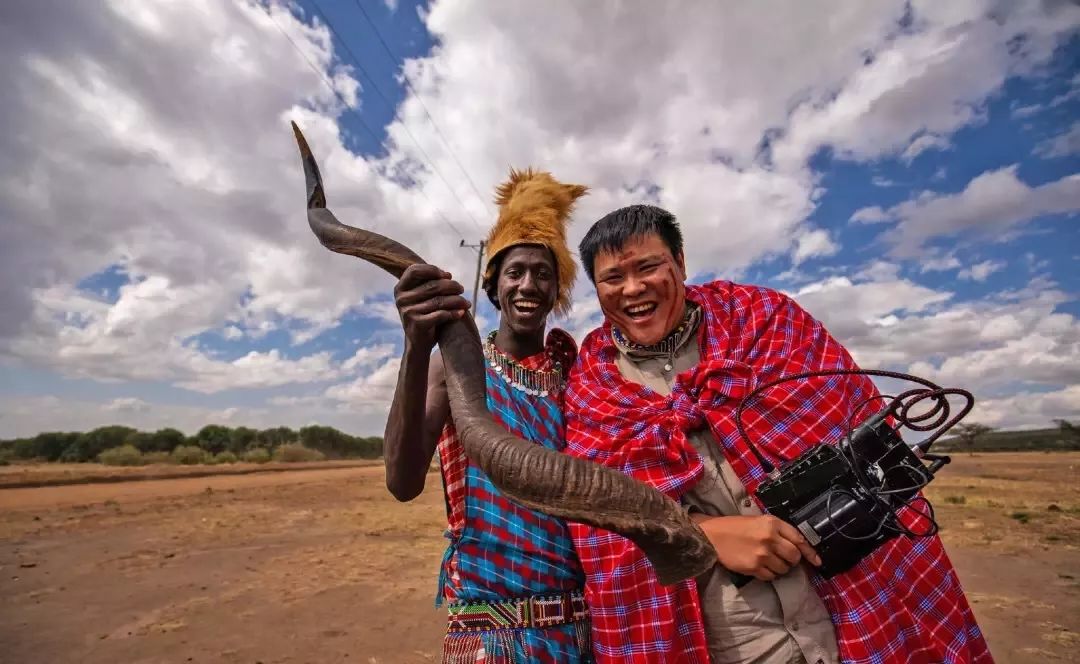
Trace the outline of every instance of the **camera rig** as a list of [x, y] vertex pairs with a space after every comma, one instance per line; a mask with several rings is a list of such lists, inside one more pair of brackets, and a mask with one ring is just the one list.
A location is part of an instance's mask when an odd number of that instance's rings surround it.
[[[933, 536], [938, 531], [931, 504], [918, 492], [932, 481], [936, 472], [951, 461], [949, 457], [928, 453], [933, 443], [971, 411], [975, 400], [968, 390], [942, 388], [929, 381], [903, 373], [875, 370], [822, 370], [789, 375], [757, 387], [742, 401], [735, 415], [738, 432], [768, 476], [754, 493], [766, 511], [796, 527], [816, 551], [823, 562], [817, 570], [825, 579], [848, 570], [883, 544], [901, 535], [909, 537]], [[742, 421], [743, 411], [767, 390], [787, 381], [841, 375], [867, 375], [897, 379], [924, 385], [893, 396], [877, 395], [858, 404], [849, 420], [846, 434], [836, 443], [818, 442], [797, 457], [777, 468], [765, 458], [746, 433]], [[929, 525], [918, 533], [902, 522], [899, 512], [906, 507]], [[913, 447], [904, 442], [898, 431], [904, 427], [919, 432], [935, 431]], [[887, 401], [886, 405], [856, 427], [850, 426], [855, 417], [874, 401]], [[965, 402], [959, 412], [950, 418], [949, 396], [961, 397]], [[749, 582], [752, 577], [732, 573], [736, 587]], [[915, 415], [913, 408], [923, 403], [926, 411]]]

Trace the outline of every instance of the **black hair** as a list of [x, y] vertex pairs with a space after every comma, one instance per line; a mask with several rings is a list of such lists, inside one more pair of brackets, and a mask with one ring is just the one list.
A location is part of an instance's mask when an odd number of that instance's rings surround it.
[[558, 273], [558, 264], [554, 254], [550, 249], [544, 245], [520, 244], [509, 246], [500, 251], [493, 257], [489, 261], [481, 282], [481, 287], [496, 311], [502, 311], [498, 302], [498, 280], [501, 269], [502, 262], [512, 249], [523, 246], [540, 246], [547, 249], [556, 273]]
[[579, 245], [579, 254], [586, 272], [591, 282], [595, 283], [594, 270], [594, 263], [597, 253], [620, 250], [631, 238], [638, 238], [653, 234], [660, 236], [674, 257], [678, 258], [683, 252], [683, 236], [674, 215], [664, 209], [651, 205], [640, 204], [626, 207], [611, 212], [593, 224]]

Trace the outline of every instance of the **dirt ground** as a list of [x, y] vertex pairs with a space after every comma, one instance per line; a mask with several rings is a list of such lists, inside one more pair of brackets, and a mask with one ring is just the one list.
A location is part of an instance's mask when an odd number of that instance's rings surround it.
[[[138, 480], [209, 476], [214, 475], [242, 475], [254, 473], [291, 472], [298, 468], [297, 463], [271, 462], [259, 463], [238, 463], [215, 465], [188, 465], [154, 464], [143, 466], [120, 467], [95, 464], [57, 463], [37, 463], [0, 466], [0, 488], [14, 488], [94, 483], [128, 482]], [[302, 469], [337, 468], [382, 465], [380, 460], [334, 460], [336, 461], [303, 462]]]
[[[444, 617], [433, 605], [437, 566], [443, 550], [444, 511], [439, 478], [433, 473], [423, 497], [407, 505], [398, 504], [385, 492], [381, 466], [33, 488], [0, 488], [0, 661], [7, 663], [296, 662], [360, 662], [364, 664], [437, 661]], [[998, 663], [1080, 661], [1080, 453], [958, 455], [930, 489], [946, 543]]]

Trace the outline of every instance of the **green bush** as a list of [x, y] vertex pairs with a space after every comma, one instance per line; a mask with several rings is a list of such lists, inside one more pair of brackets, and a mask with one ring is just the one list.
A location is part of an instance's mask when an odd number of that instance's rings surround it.
[[141, 465], [143, 461], [142, 455], [138, 449], [134, 445], [128, 444], [110, 448], [98, 454], [97, 459], [100, 463], [113, 466], [130, 466]]
[[238, 427], [231, 430], [227, 451], [231, 452], [238, 455], [250, 448], [255, 446], [258, 432], [253, 429], [245, 427]]
[[261, 447], [271, 450], [282, 444], [296, 441], [298, 437], [298, 433], [289, 427], [278, 427], [276, 428], [262, 430], [257, 433], [255, 445]]
[[231, 428], [220, 425], [206, 425], [195, 435], [194, 440], [199, 447], [211, 454], [216, 454], [224, 451], [228, 448], [231, 436]]
[[188, 445], [182, 445], [175, 448], [171, 454], [174, 462], [184, 465], [194, 465], [206, 462], [206, 454], [200, 447]]
[[129, 436], [138, 432], [130, 427], [114, 425], [101, 427], [78, 435], [64, 450], [59, 456], [59, 460], [65, 462], [85, 462], [95, 459], [104, 451], [127, 444]]
[[251, 463], [265, 463], [271, 460], [271, 452], [265, 448], [260, 447], [256, 447], [246, 451], [242, 456], [243, 461]]
[[296, 443], [288, 443], [279, 446], [273, 453], [274, 460], [285, 462], [301, 462], [320, 461], [325, 459], [325, 455], [321, 452]]
[[167, 464], [174, 463], [174, 460], [168, 452], [160, 451], [143, 453], [142, 460], [144, 465], [155, 464]]
[[186, 436], [181, 432], [173, 428], [163, 428], [153, 433], [149, 442], [151, 449], [142, 451], [153, 451], [169, 453], [179, 445], [183, 445], [186, 441]]
[[229, 451], [225, 451], [214, 455], [210, 463], [217, 464], [231, 464], [235, 463], [239, 460], [236, 455]]

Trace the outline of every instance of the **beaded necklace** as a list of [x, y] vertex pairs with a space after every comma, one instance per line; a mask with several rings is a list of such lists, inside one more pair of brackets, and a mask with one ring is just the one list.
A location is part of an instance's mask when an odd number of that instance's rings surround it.
[[551, 362], [552, 369], [528, 369], [496, 347], [494, 342], [497, 330], [488, 335], [483, 345], [483, 351], [488, 363], [501, 378], [513, 388], [528, 395], [544, 397], [561, 392], [565, 385], [566, 377], [560, 361]]
[[628, 339], [623, 332], [612, 324], [611, 331], [611, 336], [616, 345], [626, 353], [638, 356], [660, 356], [668, 358], [663, 368], [665, 372], [673, 370], [673, 356], [692, 336], [701, 321], [701, 308], [695, 303], [687, 301], [683, 318], [679, 325], [662, 340], [654, 344], [648, 345], [638, 344]]

